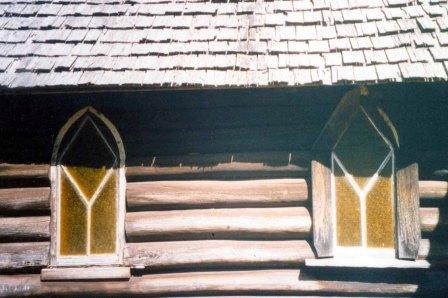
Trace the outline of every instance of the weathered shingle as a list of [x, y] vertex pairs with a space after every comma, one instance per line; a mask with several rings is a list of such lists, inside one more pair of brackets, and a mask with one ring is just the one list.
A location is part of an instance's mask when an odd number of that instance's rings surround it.
[[381, 64], [388, 63], [388, 60], [386, 54], [384, 50], [366, 50], [364, 51], [364, 55], [367, 64]]
[[401, 74], [399, 66], [396, 64], [379, 64], [375, 66], [375, 67], [377, 71], [378, 79], [382, 81], [385, 80], [400, 81], [401, 79]]
[[376, 81], [377, 79], [377, 75], [375, 66], [371, 65], [372, 66], [355, 66], [353, 69], [354, 76], [354, 80], [361, 82], [370, 81]]
[[398, 46], [398, 40], [396, 39], [392, 36], [381, 36], [379, 37], [371, 37], [371, 41], [374, 49], [382, 49], [393, 48], [397, 46]]
[[342, 65], [342, 57], [341, 53], [337, 52], [333, 53], [328, 53], [324, 54], [325, 64], [327, 66], [335, 66]]
[[448, 48], [442, 48], [436, 47], [438, 48], [432, 48], [429, 50], [431, 53], [434, 59], [434, 61], [438, 61], [442, 62], [448, 60]]
[[310, 40], [308, 44], [308, 52], [311, 53], [326, 53], [330, 51], [329, 46], [329, 42], [326, 40], [321, 40], [323, 41], [317, 40]]
[[408, 61], [409, 60], [409, 56], [407, 51], [406, 48], [402, 47], [401, 48], [387, 49], [385, 50], [387, 58], [390, 63], [395, 63]]
[[432, 61], [432, 57], [428, 49], [424, 48], [416, 48], [408, 47], [407, 49], [410, 59], [411, 62], [428, 62]]
[[364, 10], [364, 12], [368, 21], [379, 21], [384, 20], [385, 16], [383, 12], [380, 8], [370, 8], [372, 9], [368, 9]]
[[373, 47], [370, 37], [358, 37], [356, 38], [351, 38], [350, 41], [351, 45], [354, 50], [365, 49], [370, 49]]
[[436, 28], [436, 23], [431, 19], [427, 17], [422, 17], [417, 19], [417, 22], [419, 26], [422, 31], [434, 31]]
[[3, 57], [1, 58], [0, 59], [0, 71], [2, 72], [6, 71], [11, 64], [14, 60], [13, 58], [9, 58]]
[[313, 25], [309, 26], [296, 26], [296, 31], [295, 29], [296, 35], [297, 36], [295, 36], [297, 40], [314, 40], [317, 38], [317, 34], [316, 27]]
[[348, 65], [357, 64], [364, 64], [365, 60], [364, 56], [363, 51], [343, 51], [342, 54], [344, 64], [350, 64]]

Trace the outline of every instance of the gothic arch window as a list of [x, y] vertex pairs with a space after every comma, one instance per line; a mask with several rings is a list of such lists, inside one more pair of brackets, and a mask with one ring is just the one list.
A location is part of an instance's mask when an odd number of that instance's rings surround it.
[[51, 253], [51, 265], [87, 265], [118, 264], [122, 263], [124, 239], [125, 182], [124, 169], [125, 155], [122, 141], [114, 125], [103, 115], [91, 107], [86, 107], [71, 117], [59, 132], [54, 147], [50, 172], [52, 188]]
[[336, 108], [313, 146], [313, 158], [311, 166], [313, 229], [313, 242], [318, 257], [335, 257], [334, 262], [330, 259], [318, 260], [307, 260], [307, 264], [314, 266], [335, 265], [337, 259], [353, 266], [360, 266], [347, 260], [358, 261], [353, 257], [365, 257], [370, 260], [369, 266], [391, 266], [390, 262], [381, 263], [376, 260], [395, 260], [392, 266], [427, 266], [427, 264], [415, 262], [411, 265], [398, 259], [416, 260], [421, 237], [419, 213], [418, 168], [415, 163], [411, 164], [399, 157], [404, 148], [400, 148], [398, 132], [390, 119], [364, 86], [347, 93]]

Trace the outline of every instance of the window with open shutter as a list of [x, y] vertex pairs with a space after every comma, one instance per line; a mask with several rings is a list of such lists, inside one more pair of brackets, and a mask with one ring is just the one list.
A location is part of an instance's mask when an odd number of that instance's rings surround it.
[[[368, 90], [362, 87], [349, 93], [343, 98], [324, 128], [313, 148], [315, 156], [312, 162], [313, 237], [318, 257], [352, 258], [357, 255], [371, 258], [394, 259], [395, 257], [405, 259], [416, 259], [420, 240], [418, 182], [418, 169], [416, 165], [398, 165], [396, 155], [399, 150], [398, 132], [383, 110], [372, 104], [372, 100], [368, 95]], [[326, 264], [309, 260], [309, 264]]]

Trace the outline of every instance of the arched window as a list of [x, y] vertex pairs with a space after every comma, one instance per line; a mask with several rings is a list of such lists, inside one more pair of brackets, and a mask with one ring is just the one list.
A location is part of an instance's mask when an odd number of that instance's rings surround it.
[[407, 263], [396, 258], [412, 260], [416, 259], [421, 238], [419, 212], [418, 171], [417, 163], [410, 163], [400, 156], [405, 150], [400, 147], [397, 129], [376, 100], [364, 86], [347, 93], [338, 105], [313, 146], [313, 157], [311, 168], [313, 227], [313, 242], [318, 257], [328, 258], [321, 260], [306, 260], [309, 266], [360, 266], [359, 258], [364, 256], [368, 261], [366, 266], [428, 266], [420, 262]]
[[52, 212], [51, 265], [82, 265], [121, 264], [124, 239], [125, 182], [124, 169], [125, 155], [122, 141], [116, 129], [110, 121], [104, 116], [91, 107], [87, 107], [78, 112], [67, 121], [58, 134], [54, 147], [51, 168]]

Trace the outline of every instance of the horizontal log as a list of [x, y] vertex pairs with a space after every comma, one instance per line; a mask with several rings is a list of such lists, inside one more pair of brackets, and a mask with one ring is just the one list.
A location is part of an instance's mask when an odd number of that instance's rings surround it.
[[2, 163], [0, 166], [0, 179], [43, 179], [48, 179], [49, 170], [49, 166], [45, 164], [36, 165], [34, 164], [10, 164]]
[[162, 211], [134, 212], [126, 214], [126, 233], [128, 241], [155, 240], [196, 239], [230, 239], [264, 238], [297, 239], [309, 236], [311, 225], [311, 218], [307, 209], [303, 207], [286, 207], [284, 208], [244, 208], [222, 209], [205, 209]]
[[[138, 241], [147, 239], [156, 240], [192, 239], [249, 238], [292, 238], [299, 239], [309, 235], [311, 224], [311, 216], [305, 207], [286, 207], [284, 208], [245, 208], [223, 209], [204, 209], [165, 211], [132, 212], [126, 214], [126, 234], [129, 241]], [[36, 217], [11, 217], [1, 218], [0, 233], [0, 241], [40, 240], [49, 239], [49, 216], [40, 216]]]
[[[126, 170], [126, 176], [129, 181], [156, 180], [178, 180], [201, 179], [236, 179], [259, 178], [279, 178], [302, 177], [307, 175], [308, 169], [300, 166], [291, 164], [287, 165], [277, 166], [267, 165], [263, 163], [236, 162], [226, 163], [209, 166], [187, 166], [183, 164], [162, 167], [156, 166], [128, 166]], [[28, 172], [24, 169], [27, 165], [3, 165], [0, 166], [0, 179], [48, 179], [48, 165], [32, 166], [41, 170]], [[9, 168], [13, 168], [12, 172], [3, 169], [2, 167]], [[14, 169], [17, 166], [22, 170], [18, 171]]]
[[[132, 212], [126, 214], [125, 228], [128, 241], [192, 239], [299, 239], [310, 236], [311, 230], [311, 217], [306, 207], [283, 207], [281, 208], [242, 208], [220, 209], [203, 209], [160, 211]], [[32, 217], [6, 217], [0, 218], [0, 242], [15, 241], [42, 240], [49, 239], [49, 216], [36, 216]], [[439, 230], [445, 230], [448, 220], [439, 208], [425, 207], [420, 209], [421, 223], [422, 232], [430, 233]]]
[[0, 242], [14, 241], [43, 240], [48, 240], [50, 237], [50, 232], [49, 228], [50, 218], [49, 216], [35, 216], [31, 217], [6, 217], [0, 218]]
[[220, 164], [211, 167], [193, 166], [159, 167], [154, 167], [136, 166], [127, 168], [127, 178], [131, 181], [152, 180], [179, 180], [202, 179], [237, 179], [260, 178], [266, 178], [303, 177], [307, 175], [308, 170], [296, 165], [275, 166], [271, 166], [259, 163], [253, 163], [234, 162], [230, 163]]
[[129, 208], [133, 210], [140, 209], [175, 209], [192, 208], [245, 207], [252, 206], [265, 207], [269, 206], [273, 207], [297, 205], [307, 200], [308, 196], [307, 182], [302, 179], [267, 179], [265, 180], [229, 181], [166, 181], [129, 183], [127, 186], [127, 204]]
[[[229, 181], [163, 181], [127, 183], [127, 203], [129, 210], [146, 210], [200, 208], [239, 207], [273, 207], [290, 206], [300, 204], [307, 200], [308, 192], [306, 181], [302, 179], [267, 179], [263, 180]], [[19, 213], [23, 211], [35, 212], [40, 211], [49, 211], [49, 187], [40, 187], [38, 188], [22, 188], [0, 189], [0, 212], [5, 214], [12, 213]]]
[[[147, 156], [138, 160], [138, 166], [134, 164], [128, 164], [126, 175], [128, 181], [145, 179], [156, 180], [191, 179], [229, 179], [279, 177], [302, 177], [307, 175], [310, 156], [308, 152], [289, 151], [263, 151], [260, 152], [224, 153], [212, 154], [195, 154], [167, 156]], [[10, 164], [2, 163], [0, 166], [0, 180], [11, 179], [43, 179], [48, 181], [49, 173], [49, 164]]]
[[158, 242], [136, 243], [127, 243], [125, 250], [125, 263], [131, 267], [140, 268], [148, 267], [152, 269], [164, 268], [183, 268], [214, 267], [227, 267], [231, 268], [240, 267], [295, 267], [304, 263], [305, 259], [314, 258], [314, 254], [309, 243], [304, 240], [270, 241], [248, 241], [226, 240], [198, 240], [196, 241], [178, 241]]
[[[165, 209], [206, 208], [272, 206], [287, 206], [295, 204], [299, 204], [307, 199], [308, 191], [306, 181], [300, 179], [276, 179], [237, 181], [167, 181], [133, 182], [127, 183], [127, 204], [130, 210], [140, 210], [149, 209], [154, 210]], [[19, 213], [23, 211], [49, 211], [49, 187], [39, 187], [37, 188], [20, 188], [0, 189], [0, 213]], [[444, 181], [419, 181], [421, 199], [438, 198], [446, 198], [448, 184]]]
[[189, 272], [154, 274], [144, 275], [140, 277], [131, 277], [130, 281], [102, 282], [41, 282], [38, 274], [28, 275], [0, 276], [0, 296], [47, 296], [56, 293], [63, 296], [106, 295], [134, 296], [139, 295], [152, 296], [195, 295], [299, 295], [359, 295], [376, 296], [415, 295], [433, 293], [441, 293], [448, 290], [447, 278], [446, 274], [429, 272], [421, 274], [420, 282], [414, 281], [406, 283], [397, 279], [395, 284], [391, 281], [376, 282], [345, 281], [302, 279], [300, 270], [289, 269], [277, 270], [228, 271], [208, 272]]
[[[134, 243], [126, 243], [124, 254], [125, 264], [133, 268], [167, 269], [190, 268], [234, 268], [238, 267], [251, 268], [269, 267], [280, 268], [285, 267], [296, 268], [303, 264], [305, 260], [316, 258], [309, 242], [304, 240], [258, 241], [223, 240], [196, 240], [194, 241], [177, 241]], [[0, 243], [0, 270], [7, 270], [11, 271], [26, 268], [40, 268], [49, 265], [49, 242], [29, 242], [27, 243]], [[429, 261], [432, 266], [448, 265], [448, 241], [421, 239], [418, 259]]]
[[448, 198], [448, 182], [446, 181], [419, 181], [419, 188], [420, 198], [423, 199], [437, 199]]
[[14, 270], [26, 268], [40, 268], [49, 265], [49, 256], [50, 242], [26, 242], [24, 243], [0, 243], [0, 270]]
[[0, 211], [3, 211], [5, 213], [11, 212], [16, 213], [22, 211], [49, 211], [50, 206], [49, 201], [50, 191], [49, 187], [36, 187], [32, 188], [14, 188], [0, 189]]
[[149, 156], [140, 162], [143, 166], [138, 166], [128, 165], [126, 174], [128, 181], [157, 180], [180, 180], [203, 179], [229, 179], [280, 178], [303, 177], [307, 175], [308, 171], [310, 156], [309, 152], [293, 151], [264, 151], [262, 152], [220, 153], [216, 154], [193, 154], [173, 156]]
[[420, 211], [421, 231], [426, 233], [437, 232], [445, 232], [448, 224], [447, 212], [442, 209], [434, 207], [420, 207]]
[[76, 268], [46, 268], [42, 269], [41, 274], [41, 281], [56, 281], [79, 280], [129, 280], [131, 275], [129, 267], [123, 267], [113, 266], [109, 267], [104, 266], [100, 267], [96, 267], [84, 268], [80, 267]]

